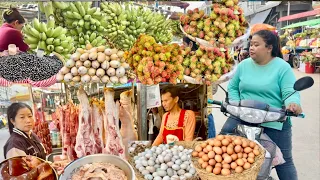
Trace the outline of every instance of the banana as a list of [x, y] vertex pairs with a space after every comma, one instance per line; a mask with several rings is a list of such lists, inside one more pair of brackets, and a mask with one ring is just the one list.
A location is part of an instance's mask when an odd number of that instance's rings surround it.
[[55, 47], [56, 46], [59, 46], [61, 43], [60, 39], [55, 39], [53, 43]]
[[34, 37], [39, 38], [40, 40], [40, 35], [39, 30], [38, 32], [35, 28], [31, 27], [30, 28], [30, 32], [33, 36]]
[[73, 17], [76, 19], [81, 20], [82, 18], [82, 16], [77, 12], [73, 12]]
[[96, 40], [97, 34], [96, 33], [92, 33], [90, 36], [89, 40], [90, 40], [91, 43], [95, 38]]
[[61, 34], [58, 38], [61, 40], [59, 41], [63, 41], [66, 40], [66, 35], [65, 34]]
[[53, 45], [54, 39], [55, 38], [47, 38], [46, 40], [46, 44], [51, 45]]
[[95, 7], [88, 9], [87, 12], [88, 15], [93, 15], [97, 10], [97, 8]]
[[50, 16], [48, 21], [47, 24], [47, 28], [54, 28], [55, 26], [55, 21], [53, 16]]
[[57, 46], [57, 48], [56, 46], [54, 50], [58, 53], [62, 53], [64, 49], [63, 47], [59, 46]]
[[38, 32], [46, 32], [47, 30], [47, 25], [43, 22], [41, 22], [40, 25], [40, 31]]
[[39, 41], [38, 47], [39, 49], [48, 50], [46, 49], [47, 47], [47, 46], [45, 42], [43, 41]]
[[80, 15], [83, 16], [87, 13], [86, 12], [81, 2], [80, 1], [76, 1], [75, 4], [75, 5], [77, 8]]
[[75, 4], [71, 2], [69, 6], [71, 11], [74, 13], [74, 12], [79, 13], [79, 12]]
[[52, 1], [53, 5], [54, 8], [63, 10], [68, 8], [69, 6], [67, 3], [63, 2]]
[[43, 41], [44, 41], [48, 38], [47, 37], [45, 32], [43, 32], [40, 34], [41, 38], [39, 38]]
[[29, 48], [32, 49], [37, 49], [38, 45], [39, 44], [29, 44]]
[[41, 31], [40, 28], [40, 23], [38, 19], [36, 18], [32, 21], [32, 25], [37, 31]]
[[53, 34], [52, 37], [55, 38], [59, 36], [63, 29], [61, 26], [59, 26], [53, 30]]
[[24, 42], [25, 42], [30, 45], [31, 44], [37, 44], [39, 41], [40, 40], [31, 36], [28, 36], [28, 35], [24, 37]]
[[63, 48], [68, 48], [69, 46], [69, 42], [67, 41], [63, 41], [62, 40], [61, 45]]
[[52, 51], [56, 50], [55, 49], [53, 45], [48, 45], [47, 48], [47, 50], [52, 52]]

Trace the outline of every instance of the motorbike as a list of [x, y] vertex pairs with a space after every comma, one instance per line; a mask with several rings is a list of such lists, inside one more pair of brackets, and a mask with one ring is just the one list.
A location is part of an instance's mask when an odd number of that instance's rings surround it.
[[[263, 127], [260, 125], [267, 122], [285, 122], [289, 116], [304, 118], [306, 114], [295, 114], [287, 109], [284, 105], [280, 108], [271, 107], [270, 105], [266, 103], [253, 100], [242, 100], [239, 102], [230, 101], [228, 97], [228, 92], [220, 85], [218, 85], [226, 94], [225, 102], [208, 99], [208, 104], [217, 105], [221, 112], [226, 116], [231, 115], [246, 123], [240, 124], [234, 129], [233, 135], [238, 135], [257, 142], [266, 149], [266, 153], [265, 160], [258, 175], [257, 180], [269, 180], [273, 178], [270, 175], [273, 167], [272, 162], [276, 155], [277, 147], [282, 155], [281, 151], [271, 139], [265, 138], [267, 136], [263, 132]], [[289, 95], [283, 102], [288, 98], [297, 92], [309, 88], [314, 84], [314, 80], [311, 77], [307, 76], [296, 81], [293, 88], [294, 92]]]

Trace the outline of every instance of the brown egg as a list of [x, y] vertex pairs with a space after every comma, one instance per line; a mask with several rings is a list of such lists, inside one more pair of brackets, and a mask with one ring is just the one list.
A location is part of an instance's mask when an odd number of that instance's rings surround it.
[[249, 169], [251, 166], [251, 164], [247, 162], [243, 165], [244, 170], [245, 169]]
[[215, 155], [214, 151], [211, 151], [208, 153], [208, 157], [211, 159], [213, 159]]
[[219, 135], [215, 137], [217, 138], [216, 139], [220, 141], [222, 141], [224, 139], [224, 135]]
[[231, 168], [230, 164], [223, 164], [222, 167], [224, 169], [230, 169]]
[[193, 157], [198, 157], [198, 152], [197, 151], [193, 151], [192, 154]]
[[198, 162], [201, 166], [204, 162], [202, 158], [199, 158], [198, 161]]
[[247, 161], [252, 164], [253, 162], [254, 164], [254, 158], [250, 157], [249, 158], [248, 156]]
[[237, 154], [238, 158], [239, 159], [243, 158], [243, 152], [242, 154], [241, 152]]
[[255, 147], [253, 149], [259, 150], [260, 149], [259, 145], [255, 145]]
[[207, 145], [206, 148], [208, 152], [212, 151], [213, 147], [211, 145]]
[[244, 164], [244, 163], [243, 159], [240, 159], [236, 160], [237, 165], [239, 166], [243, 166]]
[[200, 152], [202, 151], [202, 149], [200, 145], [197, 145], [195, 149], [195, 151]]
[[235, 152], [237, 153], [241, 152], [242, 147], [240, 145], [236, 145], [234, 149]]
[[201, 142], [201, 147], [204, 148], [208, 145], [206, 144], [208, 143], [204, 142], [202, 144]]
[[234, 152], [233, 148], [229, 147], [227, 147], [227, 154], [232, 155]]
[[223, 155], [222, 153], [222, 158], [225, 158], [226, 156], [230, 156], [226, 153], [224, 153]]
[[222, 144], [221, 141], [220, 141], [216, 139], [214, 141], [214, 147], [221, 147]]
[[232, 157], [228, 155], [224, 157], [224, 161], [229, 164], [230, 163], [232, 162]]
[[214, 172], [213, 171], [213, 167], [209, 165], [206, 167], [206, 171], [210, 173]]
[[221, 167], [216, 167], [213, 169], [213, 173], [216, 175], [219, 175], [221, 172]]
[[207, 141], [209, 145], [214, 146], [214, 140], [212, 139], [210, 139]]
[[204, 162], [204, 164], [203, 162], [201, 166], [203, 166], [201, 167], [205, 169], [205, 168], [209, 165], [208, 162]]
[[221, 155], [223, 152], [221, 148], [219, 147], [214, 147], [213, 149], [216, 154]]
[[238, 173], [242, 173], [243, 172], [243, 168], [241, 166], [237, 166], [235, 169], [235, 172]]
[[248, 157], [254, 158], [255, 156], [256, 155], [252, 152], [248, 154]]
[[242, 158], [242, 159], [246, 164], [247, 160], [246, 158]]
[[227, 147], [226, 146], [222, 146], [221, 148], [224, 154], [225, 153], [227, 152]]
[[214, 159], [210, 159], [209, 161], [209, 165], [214, 166], [216, 165], [216, 161]]
[[234, 145], [233, 144], [229, 144], [227, 147], [227, 148], [231, 148], [234, 149]]
[[234, 169], [236, 169], [237, 165], [238, 166], [236, 162], [232, 162], [231, 164], [231, 168]]
[[230, 143], [231, 142], [227, 139], [224, 139], [221, 141], [223, 146], [228, 146]]
[[244, 150], [245, 153], [248, 153], [252, 152], [252, 148], [248, 147], [247, 146]]
[[209, 152], [205, 147], [203, 150], [204, 153], [208, 153]]
[[215, 167], [222, 167], [222, 164], [221, 163], [217, 163], [216, 162]]
[[203, 158], [201, 157], [206, 153], [202, 152], [199, 152], [198, 154], [199, 158]]
[[209, 160], [209, 158], [207, 154], [204, 154], [202, 157], [202, 158], [204, 162], [208, 162]]
[[242, 140], [242, 147], [245, 148], [249, 146], [249, 144], [247, 140]]
[[242, 145], [242, 141], [238, 138], [234, 140], [234, 143], [237, 145]]
[[237, 160], [238, 159], [238, 155], [236, 154], [232, 154], [231, 156], [233, 161]]
[[222, 162], [222, 158], [221, 155], [215, 155], [215, 158], [216, 162], [220, 162], [218, 163]]
[[257, 157], [260, 153], [260, 151], [256, 149], [254, 149], [253, 152]]
[[252, 149], [253, 148], [256, 146], [256, 143], [251, 141], [250, 141], [249, 145]]
[[247, 158], [248, 156], [248, 154], [247, 153], [243, 153], [243, 158]]
[[222, 175], [227, 176], [231, 174], [231, 171], [228, 169], [222, 169], [221, 172]]

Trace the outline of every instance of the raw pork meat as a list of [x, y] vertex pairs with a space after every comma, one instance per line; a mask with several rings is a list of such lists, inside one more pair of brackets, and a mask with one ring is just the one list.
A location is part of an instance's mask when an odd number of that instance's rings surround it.
[[104, 118], [102, 113], [103, 109], [101, 106], [100, 101], [96, 99], [93, 99], [92, 102], [92, 114], [93, 126], [93, 130], [95, 142], [95, 153], [102, 153], [102, 150], [104, 146], [103, 137], [103, 126], [104, 128], [103, 122]]
[[104, 150], [103, 148], [103, 153], [115, 155], [119, 156], [124, 159], [125, 159], [125, 148], [123, 144], [122, 139], [119, 128], [119, 109], [120, 105], [118, 101], [115, 104], [114, 97], [114, 93], [113, 89], [106, 88], [104, 93], [105, 99], [105, 117], [108, 124], [107, 126], [106, 133], [106, 144]]
[[120, 130], [122, 138], [123, 136], [123, 141], [125, 148], [126, 157], [130, 157], [129, 156], [128, 148], [130, 141], [134, 141], [138, 140], [137, 132], [136, 131], [134, 127], [133, 112], [132, 105], [131, 107], [131, 102], [132, 90], [130, 90], [128, 91], [122, 92], [120, 95], [120, 103], [119, 116], [121, 123], [121, 128]]
[[83, 88], [80, 88], [77, 95], [80, 102], [79, 123], [79, 127], [76, 138], [75, 152], [77, 153], [77, 157], [79, 158], [88, 155], [92, 154], [96, 151], [94, 151], [95, 145], [95, 141], [92, 126], [92, 117], [90, 114], [92, 113], [87, 95]]

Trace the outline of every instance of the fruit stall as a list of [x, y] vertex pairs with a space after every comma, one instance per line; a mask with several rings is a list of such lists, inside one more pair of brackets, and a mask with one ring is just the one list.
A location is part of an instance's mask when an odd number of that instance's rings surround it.
[[[318, 49], [320, 45], [319, 26], [320, 22], [319, 18], [292, 24], [282, 28], [284, 30], [285, 30], [284, 34], [279, 37], [283, 40], [287, 40], [286, 45], [283, 49], [286, 54], [285, 58], [288, 58], [291, 65], [296, 68], [299, 68], [300, 71], [308, 73], [313, 73], [319, 64], [318, 59]], [[297, 33], [297, 29], [301, 29], [301, 32]]]
[[[0, 74], [3, 86], [14, 84], [25, 83], [34, 89], [33, 102], [37, 110], [36, 117], [40, 119], [50, 119], [52, 123], [38, 123], [34, 130], [45, 144], [46, 149], [50, 152], [48, 159], [53, 162], [50, 166], [53, 174], [59, 174], [60, 179], [77, 178], [83, 177], [85, 171], [86, 177], [128, 179], [228, 179], [233, 178], [256, 179], [264, 158], [265, 150], [256, 142], [237, 136], [224, 136], [220, 135], [213, 139], [207, 139], [207, 99], [212, 97], [212, 88], [221, 81], [221, 78], [232, 70], [235, 63], [229, 51], [235, 39], [245, 34], [248, 26], [242, 10], [238, 5], [238, 0], [223, 0], [208, 3], [202, 8], [187, 9], [185, 14], [180, 14], [144, 2], [76, 1], [40, 1], [38, 4], [39, 16], [26, 23], [23, 29], [24, 41], [30, 48], [27, 53], [21, 53], [11, 46], [11, 51], [1, 53], [1, 69], [7, 69]], [[195, 137], [201, 137], [203, 141], [180, 142], [152, 147], [147, 137], [148, 126], [147, 117], [151, 108], [148, 104], [153, 97], [159, 96], [161, 89], [168, 86], [175, 86], [181, 89], [180, 107], [195, 111], [197, 121]], [[57, 82], [59, 91], [51, 90], [46, 91], [43, 87], [51, 86]], [[60, 142], [62, 152], [55, 152], [52, 146], [58, 147]], [[59, 133], [50, 134], [48, 129], [52, 126]], [[22, 69], [27, 74], [22, 74], [11, 68]], [[183, 41], [182, 37], [190, 38], [190, 42]], [[172, 43], [174, 39], [179, 39], [181, 43]], [[116, 177], [108, 172], [115, 171]], [[18, 66], [12, 67], [13, 61]], [[161, 103], [154, 107], [161, 107]], [[92, 172], [86, 172], [90, 168]], [[10, 52], [15, 49], [15, 53]]]

